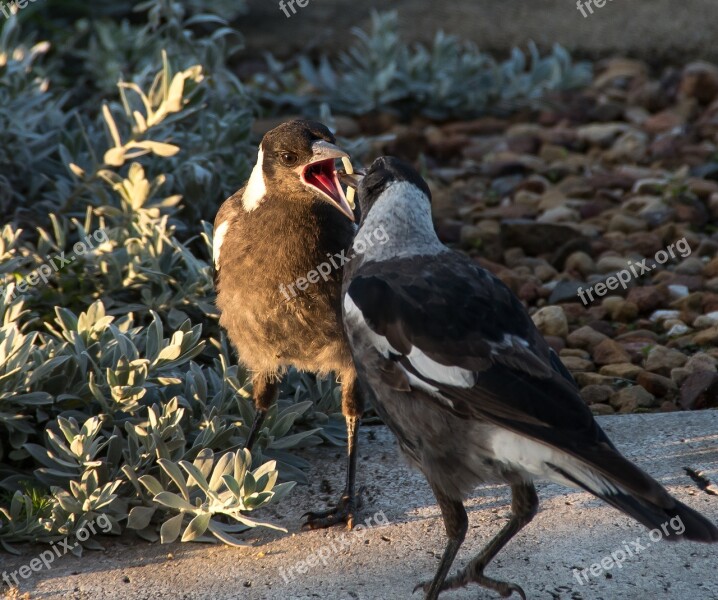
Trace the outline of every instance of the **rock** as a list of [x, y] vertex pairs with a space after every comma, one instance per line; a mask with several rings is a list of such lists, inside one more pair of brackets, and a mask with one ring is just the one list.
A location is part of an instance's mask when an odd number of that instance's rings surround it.
[[598, 124], [592, 124], [579, 127], [576, 131], [579, 139], [592, 144], [606, 147], [614, 141], [620, 135], [626, 132], [630, 127], [624, 123], [602, 123]]
[[506, 220], [501, 223], [501, 234], [504, 247], [520, 247], [528, 254], [534, 256], [547, 252], [551, 252], [557, 249], [567, 242], [582, 236], [578, 231], [566, 225], [547, 223], [537, 223], [533, 221], [515, 219], [517, 220]]
[[625, 323], [634, 322], [639, 313], [638, 306], [634, 303], [620, 298], [620, 302], [614, 303], [610, 310], [610, 315], [613, 320]]
[[688, 410], [692, 410], [715, 407], [718, 407], [718, 372], [699, 371], [689, 375], [682, 384], [680, 392], [680, 403], [683, 408]]
[[518, 290], [517, 295], [521, 300], [530, 305], [535, 303], [535, 302], [541, 295], [541, 291], [539, 287], [536, 283], [530, 281], [523, 284]]
[[695, 320], [693, 321], [692, 326], [697, 329], [705, 329], [718, 324], [718, 311], [714, 311], [707, 314], [697, 316]]
[[567, 357], [560, 358], [566, 368], [573, 373], [573, 372], [577, 372], [594, 371], [595, 369], [594, 365], [590, 360], [583, 359], [576, 357], [567, 356]]
[[643, 129], [650, 134], [657, 134], [672, 130], [685, 124], [685, 118], [681, 115], [671, 110], [666, 110], [648, 117], [643, 123]]
[[609, 338], [605, 335], [588, 326], [583, 326], [570, 333], [566, 338], [568, 347], [586, 349], [591, 353], [596, 345]]
[[670, 376], [671, 380], [679, 386], [681, 386], [683, 382], [687, 379], [691, 372], [681, 366], [680, 368], [676, 368], [671, 370]]
[[604, 366], [600, 369], [599, 374], [609, 377], [625, 379], [631, 380], [635, 380], [637, 377], [643, 370], [640, 366], [628, 363], [624, 363], [612, 364]]
[[689, 64], [684, 68], [679, 86], [679, 95], [684, 98], [693, 98], [704, 104], [709, 104], [715, 99], [718, 94], [718, 68], [713, 64], [701, 61]]
[[549, 346], [557, 353], [561, 354], [560, 353], [565, 347], [565, 341], [563, 338], [556, 336], [543, 336]]
[[650, 350], [645, 362], [645, 369], [649, 371], [665, 375], [669, 375], [672, 369], [679, 367], [683, 367], [687, 361], [688, 357], [680, 351], [662, 346], [656, 346]]
[[718, 277], [718, 257], [714, 258], [705, 265], [703, 269], [703, 276], [709, 279], [714, 277]]
[[588, 385], [581, 389], [581, 395], [586, 404], [590, 405], [600, 403], [608, 403], [614, 392], [613, 387], [606, 385], [597, 385]]
[[650, 321], [654, 322], [659, 323], [666, 320], [672, 320], [679, 319], [681, 314], [679, 310], [656, 310], [649, 317]]
[[610, 150], [604, 153], [604, 159], [611, 161], [621, 161], [625, 160], [637, 162], [644, 158], [648, 145], [648, 136], [644, 132], [638, 131], [627, 131], [618, 138], [613, 145]]
[[620, 344], [610, 339], [605, 339], [593, 348], [593, 360], [598, 365], [604, 365], [620, 363], [630, 363], [630, 357], [628, 353]]
[[708, 199], [713, 193], [718, 192], [718, 183], [713, 181], [697, 178], [691, 178], [687, 181], [688, 189], [697, 196], [702, 199]]
[[606, 376], [593, 372], [586, 371], [584, 372], [577, 372], [573, 374], [576, 381], [580, 388], [590, 385], [613, 385], [614, 381], [613, 377]]
[[637, 306], [639, 313], [647, 313], [653, 311], [660, 306], [665, 306], [668, 302], [669, 298], [667, 290], [665, 286], [648, 285], [641, 287], [630, 287], [627, 297], [627, 300], [634, 303]]
[[560, 357], [576, 357], [584, 359], [590, 359], [590, 354], [586, 350], [575, 348], [563, 348], [559, 354]]
[[639, 60], [623, 58], [610, 58], [605, 61], [605, 67], [603, 71], [596, 76], [592, 85], [595, 89], [601, 89], [617, 82], [621, 86], [625, 85], [625, 81], [640, 82], [647, 78], [647, 68], [646, 64]]
[[635, 412], [639, 409], [647, 409], [656, 406], [656, 398], [642, 387], [637, 385], [625, 388], [613, 394], [610, 400], [610, 405], [620, 413], [630, 413]]
[[578, 289], [584, 289], [585, 284], [577, 281], [559, 281], [551, 290], [548, 300], [548, 304], [557, 304], [567, 302], [578, 302], [579, 298]]
[[703, 272], [704, 268], [703, 262], [699, 258], [695, 257], [688, 257], [679, 264], [674, 270], [678, 273], [688, 275], [699, 275]]
[[554, 223], [573, 222], [577, 222], [580, 220], [580, 216], [579, 212], [566, 206], [558, 206], [547, 210], [535, 220], [540, 223]]
[[718, 359], [704, 352], [698, 352], [689, 358], [683, 367], [691, 373], [702, 371], [716, 372], [718, 369], [716, 365], [718, 365]]
[[690, 332], [692, 329], [685, 324], [681, 322], [676, 322], [671, 324], [671, 325], [667, 332], [667, 337], [671, 338], [683, 336]]
[[563, 309], [559, 306], [547, 306], [540, 309], [532, 315], [532, 320], [536, 326], [543, 335], [555, 336], [565, 338], [568, 334], [568, 322]]
[[542, 260], [542, 264], [536, 265], [534, 269], [534, 274], [540, 281], [544, 282], [555, 279], [558, 273], [555, 268], [548, 264], [543, 261]]
[[648, 225], [645, 220], [627, 215], [623, 213], [617, 213], [612, 216], [608, 226], [608, 230], [626, 233], [631, 233], [648, 230]]
[[590, 406], [590, 408], [593, 414], [598, 416], [605, 415], [615, 414], [615, 410], [611, 405], [601, 403], [597, 403]]
[[627, 261], [625, 258], [618, 256], [608, 256], [604, 256], [599, 259], [596, 265], [597, 271], [602, 274], [615, 273], [627, 268]]
[[566, 260], [563, 267], [564, 271], [578, 273], [584, 277], [595, 272], [596, 266], [590, 255], [582, 251], [577, 251], [569, 255]]
[[694, 335], [693, 342], [698, 345], [715, 345], [718, 341], [718, 326], [714, 326], [703, 330]]
[[653, 395], [660, 398], [669, 397], [674, 397], [678, 392], [678, 387], [672, 379], [647, 371], [643, 371], [636, 377], [636, 383], [641, 386]]
[[669, 297], [671, 301], [679, 300], [688, 296], [689, 294], [689, 290], [687, 286], [674, 284], [668, 286]]

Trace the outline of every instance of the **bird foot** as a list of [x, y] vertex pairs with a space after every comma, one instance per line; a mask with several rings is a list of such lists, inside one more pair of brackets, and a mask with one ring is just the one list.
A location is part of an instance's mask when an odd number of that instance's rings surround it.
[[474, 572], [469, 567], [448, 578], [443, 583], [439, 591], [430, 595], [431, 581], [422, 582], [414, 588], [413, 593], [421, 589], [425, 594], [425, 600], [435, 600], [441, 592], [451, 589], [455, 589], [463, 587], [472, 582], [495, 591], [503, 598], [508, 598], [515, 592], [520, 596], [522, 600], [526, 600], [526, 595], [522, 588], [517, 584], [493, 579], [484, 575], [482, 571]]
[[363, 504], [362, 497], [365, 490], [362, 486], [356, 494], [352, 495], [345, 493], [334, 507], [324, 511], [311, 511], [304, 514], [306, 520], [302, 527], [304, 529], [318, 529], [331, 527], [340, 523], [346, 523], [348, 530], [353, 529], [356, 514]]

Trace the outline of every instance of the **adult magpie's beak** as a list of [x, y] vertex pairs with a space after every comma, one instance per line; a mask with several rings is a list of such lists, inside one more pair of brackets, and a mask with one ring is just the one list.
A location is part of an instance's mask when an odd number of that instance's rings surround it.
[[318, 140], [312, 144], [312, 157], [309, 163], [297, 169], [304, 184], [317, 191], [336, 208], [351, 220], [355, 220], [354, 214], [347, 200], [340, 184], [335, 164], [336, 159], [349, 158], [348, 154], [335, 145], [324, 140]]
[[343, 184], [353, 188], [358, 188], [361, 181], [366, 173], [363, 171], [357, 171], [351, 174], [341, 169], [338, 173], [339, 180]]

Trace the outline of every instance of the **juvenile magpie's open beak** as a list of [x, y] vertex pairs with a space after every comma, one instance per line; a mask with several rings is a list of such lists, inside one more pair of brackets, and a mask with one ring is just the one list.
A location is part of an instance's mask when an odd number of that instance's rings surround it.
[[312, 144], [312, 160], [307, 164], [297, 168], [303, 183], [317, 191], [335, 207], [352, 221], [356, 220], [354, 214], [348, 203], [343, 190], [340, 184], [335, 164], [336, 159], [350, 156], [335, 145], [323, 140], [318, 140]]

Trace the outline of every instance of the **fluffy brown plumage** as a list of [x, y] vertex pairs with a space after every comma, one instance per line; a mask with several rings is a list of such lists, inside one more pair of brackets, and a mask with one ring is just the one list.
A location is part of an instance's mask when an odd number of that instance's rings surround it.
[[334, 145], [335, 139], [324, 125], [308, 121], [290, 121], [265, 134], [260, 147], [258, 161], [248, 183], [222, 204], [216, 218], [214, 254], [216, 274], [217, 304], [221, 312], [220, 322], [238, 352], [240, 361], [252, 371], [254, 395], [257, 416], [247, 443], [250, 448], [259, 432], [266, 412], [277, 397], [279, 376], [289, 366], [323, 375], [334, 371], [342, 383], [343, 413], [347, 421], [349, 444], [347, 486], [337, 508], [321, 513], [310, 513], [308, 522], [309, 527], [321, 527], [344, 521], [351, 527], [355, 506], [356, 437], [362, 406], [351, 356], [342, 331], [340, 303], [341, 269], [333, 269], [327, 276], [301, 290], [294, 282], [350, 246], [355, 227], [334, 170], [334, 159], [347, 155]]

